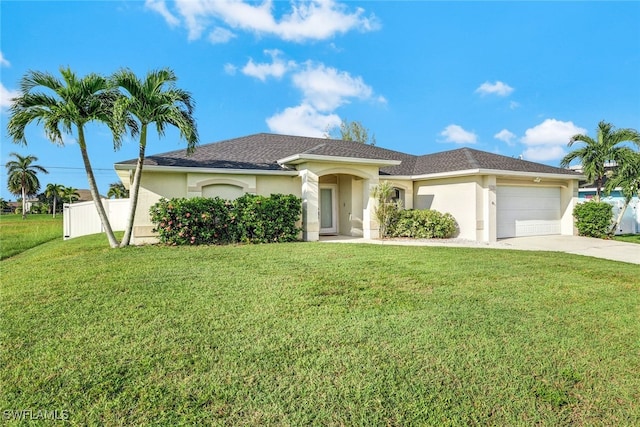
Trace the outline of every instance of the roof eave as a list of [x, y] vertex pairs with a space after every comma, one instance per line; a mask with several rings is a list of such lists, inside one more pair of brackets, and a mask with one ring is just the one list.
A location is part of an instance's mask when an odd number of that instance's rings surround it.
[[[296, 176], [298, 175], [298, 171], [292, 170], [249, 169], [214, 168], [194, 167], [163, 166], [155, 165], [144, 165], [144, 171], [160, 172], [183, 173], [208, 173], [254, 175], [273, 175]], [[135, 165], [129, 164], [115, 164], [114, 166], [115, 170], [123, 170], [121, 171], [135, 170]]]
[[458, 177], [476, 175], [490, 175], [514, 177], [532, 177], [530, 178], [544, 177], [548, 179], [562, 179], [583, 180], [585, 176], [578, 175], [542, 172], [519, 171], [488, 169], [469, 169], [467, 170], [462, 170], [445, 172], [429, 174], [413, 175], [410, 178], [414, 180], [427, 179], [432, 179]]

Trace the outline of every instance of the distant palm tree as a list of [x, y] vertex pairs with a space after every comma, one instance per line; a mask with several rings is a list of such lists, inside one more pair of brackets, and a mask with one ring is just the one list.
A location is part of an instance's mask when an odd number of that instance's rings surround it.
[[37, 177], [37, 173], [40, 172], [47, 174], [49, 172], [43, 167], [32, 163], [39, 159], [32, 155], [22, 156], [16, 153], [9, 153], [16, 160], [9, 160], [6, 164], [8, 175], [8, 190], [13, 194], [22, 197], [22, 218], [26, 220], [26, 208], [27, 196], [36, 195], [40, 187], [40, 183]]
[[46, 186], [45, 191], [45, 197], [53, 199], [53, 218], [57, 217], [56, 216], [57, 206], [57, 200], [61, 198], [62, 192], [64, 187], [63, 185], [50, 183]]
[[119, 148], [124, 130], [123, 126], [115, 128], [112, 121], [114, 101], [120, 95], [114, 91], [105, 77], [92, 73], [80, 78], [69, 68], [61, 68], [62, 81], [49, 73], [30, 71], [20, 80], [20, 95], [14, 98], [10, 110], [10, 118], [7, 126], [10, 135], [15, 143], [26, 144], [25, 127], [32, 122], [43, 123], [47, 138], [59, 145], [64, 145], [62, 133], [72, 134], [75, 126], [77, 133], [77, 144], [80, 149], [92, 197], [111, 246], [116, 248], [118, 244], [111, 227], [106, 212], [102, 203], [88, 154], [85, 136], [85, 125], [93, 121], [105, 122], [113, 132], [114, 148]]
[[109, 189], [107, 193], [107, 197], [110, 198], [120, 199], [129, 197], [129, 191], [125, 187], [123, 183], [119, 182], [109, 184]]
[[10, 206], [8, 202], [2, 198], [0, 198], [0, 212], [3, 213], [4, 213], [4, 211], [9, 209], [9, 205]]
[[125, 126], [133, 117], [139, 122], [140, 137], [139, 142], [139, 154], [130, 190], [131, 203], [129, 216], [123, 239], [120, 244], [122, 248], [130, 243], [137, 204], [141, 177], [144, 162], [147, 139], [147, 129], [150, 124], [154, 123], [159, 136], [163, 136], [167, 125], [175, 126], [180, 132], [180, 136], [186, 140], [188, 153], [192, 152], [198, 142], [197, 126], [192, 115], [194, 106], [194, 102], [190, 93], [175, 87], [177, 78], [173, 71], [167, 68], [149, 72], [143, 80], [138, 79], [136, 75], [129, 69], [121, 69], [112, 76], [113, 86], [118, 86], [124, 93], [124, 97], [119, 98], [114, 109], [116, 114], [115, 121], [120, 127], [120, 132], [124, 132]]
[[77, 201], [80, 197], [80, 196], [77, 189], [73, 187], [63, 187], [62, 193], [62, 197], [67, 203], [67, 199], [69, 204], [73, 203], [73, 201]]
[[633, 129], [622, 129], [614, 130], [614, 127], [609, 123], [602, 121], [598, 124], [597, 135], [597, 140], [586, 135], [578, 134], [573, 136], [567, 145], [570, 147], [577, 142], [583, 142], [583, 146], [568, 153], [560, 162], [561, 167], [566, 167], [570, 165], [573, 160], [578, 159], [582, 162], [582, 167], [583, 173], [588, 181], [596, 184], [596, 200], [600, 200], [601, 192], [603, 185], [603, 180], [606, 173], [605, 164], [614, 162], [619, 165], [622, 164], [630, 149], [621, 144], [625, 142], [634, 142], [640, 145], [640, 133]]
[[636, 152], [630, 151], [622, 162], [614, 171], [611, 177], [607, 182], [604, 189], [608, 193], [619, 187], [624, 198], [624, 204], [609, 233], [613, 234], [619, 225], [629, 204], [634, 196], [640, 196], [640, 153]]

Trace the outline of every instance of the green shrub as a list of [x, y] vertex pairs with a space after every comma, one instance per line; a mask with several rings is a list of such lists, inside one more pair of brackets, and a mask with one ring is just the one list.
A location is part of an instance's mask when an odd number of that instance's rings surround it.
[[150, 209], [151, 219], [155, 226], [154, 231], [158, 232], [160, 242], [174, 245], [197, 244], [226, 244], [242, 242], [260, 243], [293, 241], [297, 240], [301, 229], [295, 226], [301, 215], [301, 199], [291, 195], [274, 194], [269, 197], [247, 194], [231, 202], [220, 198], [194, 198], [162, 199]]
[[613, 216], [612, 205], [604, 202], [597, 202], [592, 200], [588, 202], [577, 204], [574, 208], [573, 215], [576, 220], [576, 226], [578, 229], [579, 235], [599, 238], [607, 235], [611, 227]]
[[394, 237], [429, 238], [449, 238], [455, 235], [457, 228], [457, 224], [453, 216], [448, 213], [443, 214], [434, 210], [405, 210], [399, 212], [397, 221], [392, 228]]
[[245, 194], [233, 202], [239, 220], [237, 227], [238, 232], [237, 239], [242, 242], [260, 243], [297, 241], [301, 229], [295, 225], [300, 220], [301, 212], [301, 200], [292, 195], [273, 194], [269, 197], [250, 194]]
[[222, 244], [229, 243], [233, 240], [229, 231], [229, 225], [233, 220], [229, 202], [216, 197], [217, 198], [180, 198], [168, 200], [163, 198], [150, 209], [151, 219], [155, 226], [154, 231], [158, 231], [161, 242], [177, 245], [190, 244]]

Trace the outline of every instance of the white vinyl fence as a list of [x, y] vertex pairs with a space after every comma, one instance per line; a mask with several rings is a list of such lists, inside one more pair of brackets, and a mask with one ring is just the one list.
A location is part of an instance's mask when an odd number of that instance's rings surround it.
[[[633, 198], [627, 207], [621, 221], [615, 234], [636, 234], [640, 233], [640, 200], [637, 198]], [[616, 220], [624, 205], [624, 200], [617, 198], [605, 197], [601, 201], [611, 204], [613, 208], [613, 218]]]
[[[64, 240], [86, 235], [104, 232], [105, 231], [100, 220], [97, 210], [93, 201], [69, 204], [65, 203], [63, 207], [64, 211]], [[113, 231], [124, 231], [130, 206], [130, 199], [101, 199]]]

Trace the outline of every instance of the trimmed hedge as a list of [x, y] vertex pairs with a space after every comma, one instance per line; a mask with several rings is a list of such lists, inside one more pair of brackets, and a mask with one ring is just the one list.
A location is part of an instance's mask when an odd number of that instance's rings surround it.
[[218, 197], [212, 198], [180, 198], [168, 200], [163, 198], [150, 209], [151, 219], [155, 226], [154, 231], [158, 232], [161, 243], [178, 245], [287, 242], [298, 240], [301, 229], [295, 225], [301, 218], [301, 199], [293, 195], [273, 194], [269, 197], [246, 194], [233, 201], [225, 200]]
[[613, 216], [612, 205], [604, 202], [597, 202], [592, 200], [587, 202], [578, 204], [574, 207], [573, 215], [576, 220], [576, 226], [580, 235], [583, 236], [600, 238], [608, 235], [612, 225]]
[[448, 213], [443, 213], [433, 210], [400, 210], [395, 223], [390, 229], [390, 236], [395, 237], [426, 238], [449, 238], [454, 236], [457, 230], [457, 224], [453, 216]]

